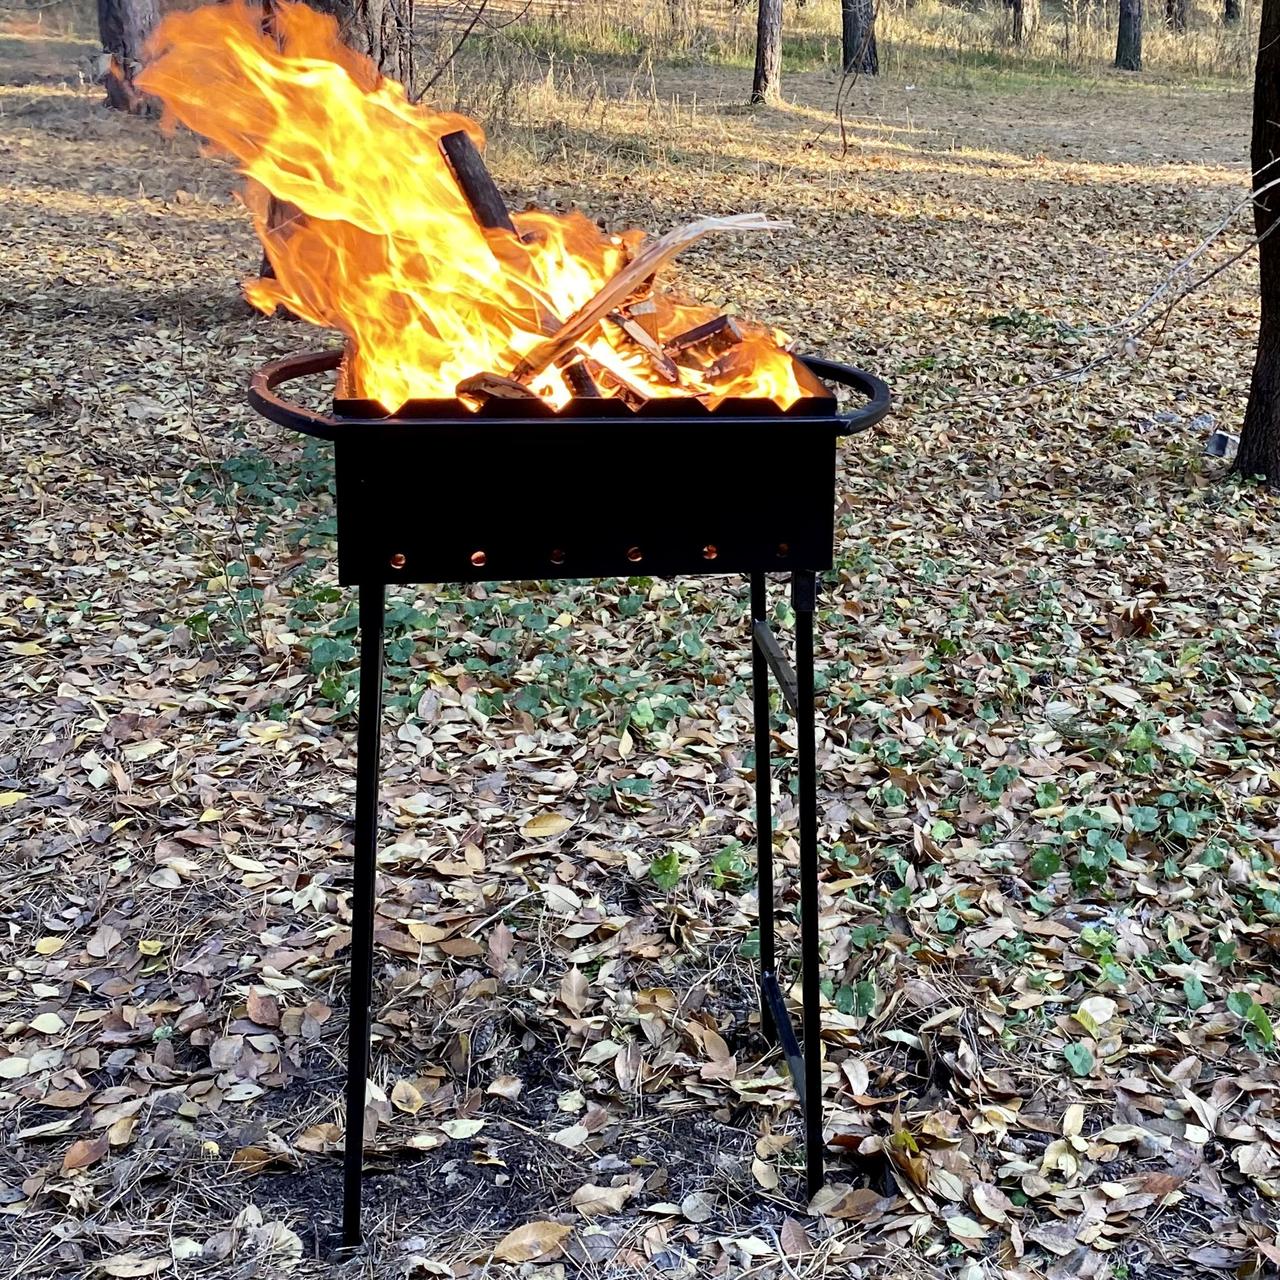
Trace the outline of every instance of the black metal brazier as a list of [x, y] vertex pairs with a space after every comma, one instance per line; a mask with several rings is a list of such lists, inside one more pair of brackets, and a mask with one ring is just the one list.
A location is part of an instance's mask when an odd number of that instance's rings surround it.
[[[392, 416], [366, 401], [336, 401], [333, 414], [319, 414], [281, 398], [275, 389], [287, 381], [337, 369], [341, 351], [286, 357], [257, 371], [248, 390], [251, 406], [280, 425], [335, 442], [339, 579], [359, 591], [360, 663], [343, 1237], [348, 1247], [361, 1241], [363, 1135], [369, 1052], [385, 587], [401, 583], [508, 581], [571, 578], [738, 574], [750, 579], [762, 1026], [783, 1048], [804, 1116], [807, 1186], [812, 1195], [824, 1180], [820, 1032], [819, 875], [813, 672], [813, 628], [818, 572], [831, 567], [838, 437], [869, 429], [887, 415], [892, 397], [883, 381], [854, 368], [806, 356], [805, 364], [820, 380], [855, 390], [867, 403], [841, 414], [833, 397], [807, 397], [785, 412], [770, 401], [726, 400], [711, 411], [689, 398], [657, 400], [638, 410], [608, 398], [576, 400], [558, 414], [539, 402], [490, 402], [474, 414], [457, 402], [413, 402]], [[796, 722], [803, 1053], [787, 1009], [776, 965], [768, 677], [771, 671]], [[789, 665], [767, 620], [766, 573], [790, 571], [795, 616], [795, 666]]]

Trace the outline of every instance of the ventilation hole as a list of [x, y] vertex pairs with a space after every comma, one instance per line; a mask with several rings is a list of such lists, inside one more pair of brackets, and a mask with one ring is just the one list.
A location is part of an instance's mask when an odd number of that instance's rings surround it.
[[390, 566], [394, 569], [398, 570], [404, 568], [406, 561], [405, 555], [401, 553], [395, 553], [390, 558]]
[[633, 546], [626, 551], [626, 556], [629, 561], [633, 563], [639, 563], [642, 559], [642, 552], [639, 547]]
[[555, 548], [550, 552], [550, 559], [553, 564], [558, 566], [564, 564], [566, 558], [566, 554], [563, 549]]
[[476, 550], [470, 556], [470, 561], [473, 566], [478, 567], [483, 567], [487, 562], [487, 554], [482, 550]]
[[779, 543], [776, 554], [778, 558], [786, 558], [790, 553], [790, 548], [788, 543]]
[[715, 560], [718, 555], [718, 548], [713, 544], [706, 544], [703, 549], [703, 555], [705, 560]]

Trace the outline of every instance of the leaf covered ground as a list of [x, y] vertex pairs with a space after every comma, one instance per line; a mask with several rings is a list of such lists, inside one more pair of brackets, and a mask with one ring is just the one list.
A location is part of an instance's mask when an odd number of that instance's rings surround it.
[[[1247, 94], [1100, 83], [999, 95], [883, 84], [858, 90], [842, 146], [824, 74], [791, 77], [789, 107], [748, 113], [738, 78], [693, 71], [568, 91], [540, 80], [494, 147], [494, 169], [511, 194], [661, 229], [697, 213], [758, 210], [795, 219], [793, 235], [694, 250], [680, 272], [690, 294], [780, 323], [810, 349], [861, 362], [892, 380], [900, 402], [892, 422], [843, 450], [836, 567], [823, 585], [819, 677], [829, 1191], [803, 1202], [796, 1113], [781, 1056], [760, 1037], [751, 977], [756, 924], [746, 594], [735, 580], [623, 581], [396, 593], [391, 602], [366, 1255], [335, 1261], [354, 771], [353, 599], [335, 586], [329, 458], [250, 415], [242, 392], [253, 366], [318, 336], [247, 311], [236, 287], [258, 256], [229, 171], [186, 137], [104, 111], [75, 71], [88, 45], [10, 36], [3, 41], [0, 427], [7, 477], [0, 539], [0, 905], [6, 920], [0, 1042], [0, 1241], [14, 1274], [492, 1276], [1247, 1276], [1275, 1270], [1280, 1172], [1275, 961], [1280, 936], [1276, 501], [1201, 454], [1209, 429], [1239, 421], [1256, 325], [1251, 268], [1235, 268], [1125, 351], [1123, 321], [1246, 190]], [[620, 503], [691, 503], [717, 476], [667, 474], [640, 460], [614, 483]], [[778, 772], [779, 920], [788, 950], [796, 938], [795, 813], [786, 767]], [[468, 475], [421, 477], [424, 521], [435, 485], [468, 485], [483, 504], [487, 458]]]

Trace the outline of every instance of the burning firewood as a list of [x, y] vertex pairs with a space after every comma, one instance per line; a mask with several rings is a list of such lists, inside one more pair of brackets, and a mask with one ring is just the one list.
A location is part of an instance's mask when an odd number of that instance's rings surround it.
[[710, 358], [717, 357], [744, 340], [745, 335], [734, 319], [728, 316], [719, 316], [673, 337], [665, 343], [665, 350], [671, 357], [687, 352]]
[[535, 376], [571, 348], [613, 310], [633, 295], [640, 284], [653, 275], [680, 252], [706, 235], [718, 232], [766, 230], [792, 227], [791, 223], [779, 222], [758, 214], [746, 214], [720, 218], [712, 217], [701, 219], [669, 232], [648, 246], [571, 317], [559, 330], [522, 359], [512, 371], [512, 376], [523, 382]]
[[540, 399], [537, 395], [523, 384], [501, 375], [489, 372], [483, 372], [466, 378], [457, 384], [456, 393], [459, 398], [478, 405], [491, 399], [528, 401]]
[[[487, 230], [507, 232], [514, 236], [517, 232], [505, 202], [470, 135], [462, 129], [442, 136], [440, 146], [456, 181], [477, 223]], [[583, 361], [566, 358], [556, 362], [572, 392], [576, 397], [597, 398], [601, 394]], [[544, 308], [543, 331], [549, 336], [562, 326], [560, 319]]]
[[628, 305], [626, 309], [626, 315], [651, 338], [656, 341], [659, 335], [657, 303], [651, 298], [643, 298]]
[[504, 200], [469, 134], [460, 130], [444, 135], [440, 140], [440, 146], [459, 188], [479, 225], [490, 230], [502, 230], [515, 235], [516, 229]]
[[207, 137], [273, 198], [300, 211], [286, 236], [272, 231], [273, 220], [254, 208], [259, 235], [269, 240], [277, 277], [246, 282], [248, 300], [265, 313], [284, 307], [310, 324], [346, 335], [350, 397], [375, 401], [390, 413], [411, 400], [452, 398], [459, 383], [484, 372], [532, 387], [553, 406], [596, 389], [628, 400], [694, 396], [713, 406], [725, 398], [770, 399], [783, 408], [822, 392], [768, 329], [742, 321], [713, 321], [713, 310], [679, 305], [665, 295], [659, 275], [676, 254], [709, 233], [742, 233], [790, 226], [758, 214], [699, 219], [647, 242], [640, 232], [611, 235], [577, 211], [511, 214], [480, 158], [480, 127], [412, 102], [402, 86], [341, 44], [337, 23], [284, 0], [272, 6], [273, 39], [264, 35], [258, 9], [218, 3], [170, 12], [137, 85], [162, 100], [170, 116]]

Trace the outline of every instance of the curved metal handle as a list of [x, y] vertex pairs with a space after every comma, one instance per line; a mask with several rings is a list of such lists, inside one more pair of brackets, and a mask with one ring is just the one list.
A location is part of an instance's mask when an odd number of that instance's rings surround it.
[[868, 403], [860, 408], [836, 415], [836, 421], [842, 424], [839, 435], [847, 435], [861, 433], [876, 425], [888, 415], [892, 406], [892, 392], [889, 386], [879, 378], [861, 369], [812, 356], [803, 355], [799, 357], [810, 370], [824, 382], [840, 384], [858, 391], [867, 397]]
[[[345, 354], [340, 348], [288, 356], [265, 364], [252, 375], [248, 391], [248, 402], [258, 413], [281, 426], [323, 439], [335, 440], [348, 425], [333, 415], [315, 412], [286, 400], [276, 393], [276, 388], [287, 381], [337, 369]], [[858, 409], [835, 415], [833, 420], [840, 427], [838, 434], [845, 435], [863, 432], [880, 422], [891, 409], [892, 391], [881, 379], [860, 369], [812, 356], [800, 356], [806, 366], [821, 380], [849, 387], [867, 396], [867, 404]]]
[[287, 381], [337, 369], [345, 355], [341, 348], [289, 356], [270, 362], [253, 373], [248, 390], [248, 401], [252, 408], [267, 419], [281, 426], [324, 439], [336, 440], [343, 424], [334, 416], [315, 412], [286, 400], [275, 393], [275, 388]]

